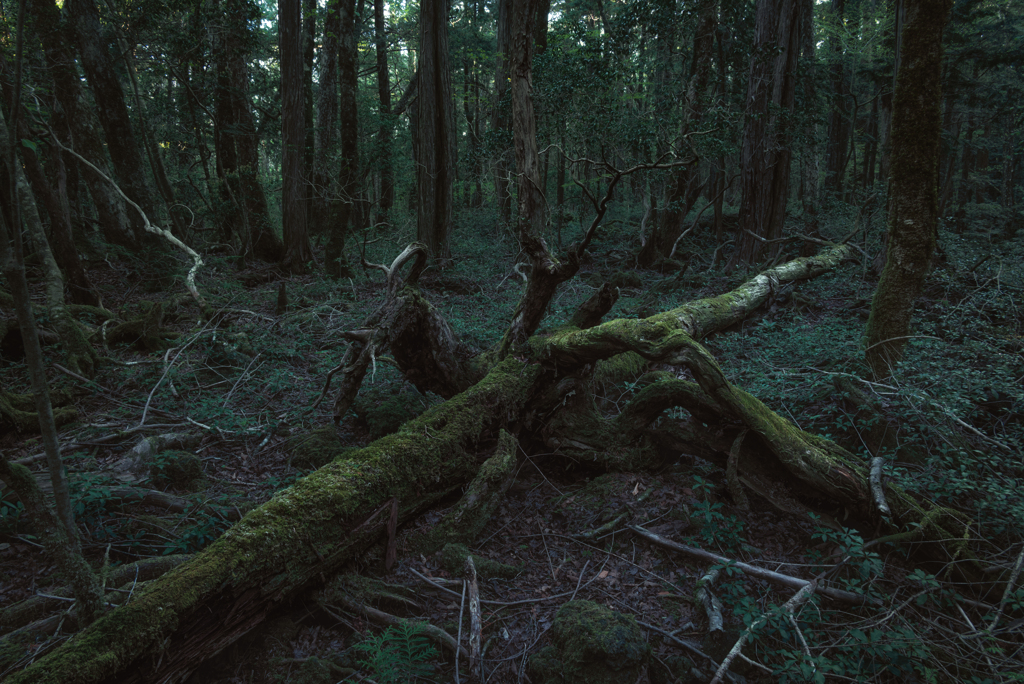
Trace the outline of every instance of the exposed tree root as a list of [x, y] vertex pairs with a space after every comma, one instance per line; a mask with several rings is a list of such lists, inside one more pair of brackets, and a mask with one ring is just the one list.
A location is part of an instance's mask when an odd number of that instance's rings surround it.
[[[0, 388], [0, 420], [9, 421], [20, 432], [39, 432], [38, 414], [35, 410], [34, 398], [30, 394], [19, 395]], [[54, 422], [59, 427], [76, 419], [78, 415], [77, 410], [73, 407], [55, 407], [53, 411]], [[66, 402], [68, 398], [52, 391], [51, 395], [55, 403]]]

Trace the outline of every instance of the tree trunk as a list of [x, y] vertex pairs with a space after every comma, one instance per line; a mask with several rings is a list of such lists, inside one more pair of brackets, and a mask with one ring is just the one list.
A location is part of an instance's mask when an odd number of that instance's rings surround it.
[[339, 48], [338, 57], [340, 89], [340, 154], [337, 186], [339, 195], [332, 204], [336, 208], [331, 213], [331, 223], [328, 227], [328, 241], [325, 252], [325, 269], [328, 275], [336, 278], [352, 276], [344, 255], [344, 244], [350, 221], [356, 210], [359, 199], [357, 98], [358, 92], [358, 46], [354, 0], [340, 0], [338, 7], [340, 18]]
[[307, 185], [304, 170], [305, 146], [305, 125], [301, 23], [301, 0], [279, 0], [279, 21], [281, 76], [280, 88], [282, 107], [282, 202], [284, 255], [283, 266], [293, 273], [305, 273], [306, 265], [313, 257], [308, 235], [306, 200]]
[[951, 0], [905, 0], [906, 21], [901, 38], [902, 57], [897, 76], [892, 125], [892, 179], [886, 262], [872, 305], [866, 331], [866, 359], [875, 378], [887, 378], [901, 357], [909, 331], [912, 308], [923, 286], [937, 238], [937, 184], [941, 119], [942, 32], [952, 4]]
[[533, 10], [531, 6], [537, 0], [511, 0], [510, 68], [513, 124], [516, 167], [519, 230], [520, 234], [531, 234], [536, 237], [543, 235], [545, 224], [545, 204], [540, 175], [540, 163], [536, 140], [536, 125], [532, 96]]
[[380, 180], [380, 192], [378, 212], [375, 222], [387, 226], [390, 222], [390, 215], [394, 200], [394, 173], [392, 163], [392, 132], [394, 124], [391, 109], [391, 86], [388, 65], [386, 24], [384, 14], [385, 0], [374, 0], [374, 30], [378, 94], [380, 123], [378, 137]]
[[845, 13], [845, 0], [833, 0], [830, 14], [831, 24], [829, 38], [830, 51], [829, 77], [831, 88], [831, 105], [828, 121], [828, 136], [826, 148], [825, 190], [841, 199], [850, 138], [849, 80], [844, 60], [843, 35], [845, 31], [844, 23]]
[[337, 135], [339, 103], [338, 88], [338, 49], [340, 36], [342, 31], [341, 4], [343, 0], [332, 0], [327, 3], [323, 31], [323, 39], [319, 54], [319, 74], [313, 163], [311, 167], [311, 189], [312, 199], [309, 219], [310, 233], [317, 236], [329, 234], [336, 207], [335, 203], [339, 201], [336, 179], [336, 167], [338, 160], [338, 139]]
[[[65, 362], [71, 370], [89, 378], [94, 376], [97, 357], [82, 329], [73, 317], [65, 304], [64, 289], [65, 281], [46, 236], [40, 219], [36, 202], [26, 176], [34, 179], [33, 185], [46, 194], [46, 203], [50, 205], [51, 221], [63, 221], [65, 226], [55, 225], [51, 228], [61, 241], [63, 250], [71, 249], [75, 264], [82, 270], [70, 239], [70, 227], [65, 209], [50, 186], [33, 151], [22, 146], [23, 165], [16, 165], [14, 177], [11, 181], [15, 187], [15, 197], [20, 209], [21, 223], [35, 248], [43, 267], [47, 314], [61, 339]], [[13, 157], [9, 142], [11, 138], [4, 117], [0, 114], [0, 151], [5, 159]], [[21, 134], [14, 139], [26, 139], [27, 131], [18, 116]], [[9, 208], [11, 220], [17, 215], [12, 204]], [[84, 285], [92, 290], [87, 278]], [[23, 337], [29, 333], [22, 327]], [[20, 254], [20, 245], [13, 254]], [[26, 339], [25, 347], [31, 343]], [[83, 271], [80, 277], [86, 277]]]
[[551, 7], [551, 0], [533, 0], [531, 9], [532, 15], [532, 31], [534, 54], [539, 55], [543, 53], [547, 48], [548, 21]]
[[[65, 7], [73, 23], [82, 66], [93, 93], [99, 119], [105, 134], [106, 142], [117, 180], [124, 193], [153, 221], [157, 219], [151, 199], [153, 194], [149, 186], [140, 148], [131, 123], [122, 88], [115, 72], [113, 60], [103, 37], [98, 13], [93, 0], [68, 0]], [[144, 238], [145, 232], [143, 220], [132, 212], [128, 216], [134, 235], [134, 242], [137, 246]]]
[[449, 65], [447, 0], [421, 0], [420, 11], [417, 114], [419, 135], [417, 150], [417, 233], [419, 241], [428, 246], [433, 258], [444, 261], [450, 257], [448, 234], [451, 226], [455, 159], [453, 95]]
[[[803, 213], [803, 221], [807, 235], [817, 235], [819, 219], [819, 149], [817, 133], [821, 124], [816, 120], [813, 125], [813, 131], [804, 147], [800, 162], [801, 177], [800, 182], [800, 200]], [[801, 23], [801, 44], [802, 58], [811, 65], [816, 65], [816, 41], [812, 18], [812, 0], [800, 0], [800, 12], [804, 13]], [[803, 95], [806, 102], [814, 102], [816, 98], [816, 73], [812, 70], [816, 67], [811, 66], [812, 73], [802, 81]]]
[[[492, 129], [498, 142], [498, 150], [507, 150], [511, 132], [510, 107], [506, 101], [510, 80], [509, 69], [511, 37], [511, 6], [514, 0], [498, 0], [496, 31], [497, 49], [495, 80], [495, 99], [492, 117]], [[500, 152], [495, 161], [495, 189], [500, 220], [507, 222], [511, 219], [511, 195], [509, 189], [511, 166], [508, 159]]]
[[[699, 121], [704, 112], [707, 96], [707, 87], [710, 80], [715, 31], [718, 19], [718, 0], [701, 0], [697, 9], [698, 15], [693, 44], [693, 59], [690, 77], [686, 83], [682, 99], [683, 107], [680, 137], [689, 133]], [[698, 199], [701, 186], [698, 166], [694, 164], [680, 167], [672, 171], [668, 185], [668, 190], [658, 226], [658, 233], [655, 246], [659, 253], [666, 255], [670, 252], [683, 228], [686, 217]]]
[[314, 193], [312, 187], [315, 146], [315, 132], [313, 78], [315, 51], [317, 40], [317, 0], [302, 0], [302, 49], [304, 136], [303, 163], [303, 176], [307, 185], [304, 195], [306, 207], [307, 225], [311, 225], [311, 219], [313, 212]]
[[[51, 251], [59, 270], [57, 276], [63, 271], [62, 284], [66, 278], [71, 303], [100, 306], [99, 298], [83, 267], [73, 240], [71, 218], [66, 196], [60, 197], [49, 181], [35, 150], [22, 145], [21, 154], [24, 171], [35, 195], [45, 208], [50, 222], [50, 237], [48, 246], [45, 235], [41, 233], [39, 237], [43, 239], [45, 250]], [[19, 117], [18, 139], [31, 139], [31, 133], [25, 124], [23, 118]], [[58, 299], [62, 304], [64, 300], [62, 287]]]
[[758, 262], [767, 254], [774, 254], [774, 248], [767, 248], [765, 240], [780, 239], [784, 223], [790, 168], [791, 150], [784, 124], [784, 113], [793, 113], [795, 105], [796, 68], [800, 32], [797, 26], [798, 13], [796, 0], [758, 0], [757, 6], [754, 48], [751, 53], [742, 148], [741, 179], [742, 194], [739, 219], [740, 233], [737, 238], [737, 249], [729, 263], [730, 267]]
[[[34, 480], [23, 466], [10, 466], [5, 456], [0, 455], [0, 477], [21, 495], [27, 512], [38, 526], [45, 547], [74, 588], [85, 622], [89, 622], [102, 611], [102, 589], [83, 556], [61, 456], [54, 414], [50, 397], [45, 365], [29, 291], [22, 238], [22, 209], [32, 212], [30, 229], [46, 249], [41, 225], [28, 185], [19, 169], [15, 148], [21, 108], [22, 38], [20, 25], [16, 41], [14, 92], [11, 109], [14, 120], [9, 128], [0, 116], [0, 133], [3, 137], [0, 165], [7, 182], [0, 189], [0, 203], [6, 211], [0, 211], [0, 266], [9, 287], [24, 346], [26, 366], [34, 399], [38, 423], [54, 494], [55, 513], [44, 503]], [[48, 271], [47, 298], [55, 304], [58, 325], [71, 319], [63, 305], [60, 274], [52, 257], [44, 253], [44, 266]], [[12, 222], [9, 229], [5, 212]]]
[[[657, 124], [657, 135], [654, 152], [658, 159], [669, 153], [673, 142], [674, 128], [671, 123], [677, 99], [676, 38], [676, 0], [663, 0], [653, 5], [654, 41], [654, 55], [650, 105], [650, 112]], [[670, 185], [673, 181], [673, 173], [657, 173], [652, 176], [649, 220], [642, 224], [637, 262], [640, 266], [649, 267], [661, 257], [661, 235], [671, 221], [661, 199], [668, 197]], [[560, 132], [564, 139], [564, 130]], [[559, 208], [559, 220], [562, 212]]]
[[214, 133], [218, 175], [224, 197], [235, 207], [224, 219], [225, 234], [240, 241], [240, 254], [272, 262], [281, 260], [282, 245], [271, 225], [266, 198], [259, 175], [259, 141], [248, 98], [249, 80], [247, 39], [260, 15], [256, 7], [245, 0], [224, 0], [224, 26], [217, 36], [217, 81]]
[[[74, 145], [68, 140], [61, 141], [87, 158], [101, 170], [107, 167], [102, 141], [89, 121], [88, 113], [82, 110], [80, 81], [74, 68], [75, 58], [67, 32], [61, 25], [59, 11], [54, 3], [46, 0], [28, 0], [27, 7], [32, 16], [34, 29], [38, 34], [44, 49], [48, 70], [54, 83], [53, 95], [70, 127]], [[128, 247], [136, 243], [123, 202], [116, 195], [107, 180], [83, 166], [82, 173], [94, 202], [105, 239], [110, 243]], [[77, 165], [77, 161], [66, 159], [65, 163]]]
[[865, 145], [863, 187], [865, 191], [870, 191], [875, 182], [878, 153], [879, 131], [879, 97], [877, 96], [873, 98], [866, 131], [867, 141]]

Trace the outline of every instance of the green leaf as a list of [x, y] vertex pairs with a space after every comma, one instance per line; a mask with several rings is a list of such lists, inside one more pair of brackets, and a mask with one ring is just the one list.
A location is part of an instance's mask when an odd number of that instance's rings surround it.
[[34, 152], [38, 151], [37, 150], [37, 145], [33, 141], [26, 139], [22, 139], [20, 144]]

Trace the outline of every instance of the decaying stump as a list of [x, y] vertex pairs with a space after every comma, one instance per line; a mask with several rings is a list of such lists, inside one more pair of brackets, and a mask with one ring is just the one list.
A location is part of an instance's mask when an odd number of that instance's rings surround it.
[[[881, 520], [872, 501], [865, 464], [828, 440], [803, 432], [726, 379], [714, 358], [698, 343], [702, 337], [736, 323], [767, 302], [781, 283], [814, 277], [840, 264], [847, 248], [839, 246], [819, 256], [799, 259], [762, 273], [730, 293], [690, 303], [643, 320], [613, 320], [585, 329], [569, 328], [475, 355], [468, 354], [446, 323], [413, 286], [421, 264], [421, 247], [411, 246], [389, 267], [386, 302], [350, 339], [336, 413], [350, 405], [368, 367], [386, 347], [421, 390], [430, 389], [452, 398], [365, 448], [326, 465], [250, 513], [204, 551], [155, 582], [129, 604], [110, 613], [9, 681], [18, 683], [123, 681], [176, 682], [261, 623], [270, 611], [320, 583], [381, 536], [393, 501], [397, 498], [401, 523], [470, 481], [495, 447], [501, 428], [521, 440], [543, 438], [563, 452], [605, 453], [654, 434], [651, 425], [667, 407], [682, 406], [696, 419], [675, 428], [671, 440], [694, 440], [694, 449], [708, 449], [696, 424], [712, 422], [749, 432], [738, 448], [730, 440], [718, 451], [737, 451], [739, 473], [782, 478], [810, 505], [843, 506], [860, 521], [890, 533], [918, 523], [916, 541], [929, 542], [937, 554], [971, 575], [968, 522], [955, 513], [887, 487], [893, 518]], [[690, 371], [693, 381], [662, 370], [648, 375], [645, 387], [617, 417], [604, 417], [602, 428], [592, 399], [566, 400], [592, 390], [595, 374], [618, 363], [641, 369], [646, 362]], [[653, 449], [642, 444], [630, 465], [643, 464]], [[402, 265], [416, 259], [405, 284], [397, 274]]]

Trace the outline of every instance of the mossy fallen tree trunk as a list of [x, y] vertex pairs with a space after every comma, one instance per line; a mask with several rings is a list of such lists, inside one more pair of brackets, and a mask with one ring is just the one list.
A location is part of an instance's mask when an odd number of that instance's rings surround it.
[[129, 604], [104, 616], [63, 646], [7, 680], [14, 683], [141, 682], [180, 682], [208, 659], [259, 625], [268, 613], [331, 574], [377, 539], [388, 520], [385, 514], [368, 521], [379, 508], [397, 496], [403, 521], [473, 477], [480, 464], [477, 456], [497, 440], [498, 430], [522, 414], [542, 369], [511, 358], [497, 366], [475, 386], [405, 425], [398, 433], [383, 438], [347, 458], [325, 466], [249, 514], [194, 559], [165, 575]]
[[[889, 489], [894, 520], [879, 521], [871, 503], [865, 468], [852, 456], [827, 440], [802, 432], [725, 378], [717, 363], [697, 341], [703, 336], [738, 322], [765, 303], [783, 282], [813, 277], [837, 266], [847, 253], [841, 246], [818, 257], [799, 259], [763, 273], [728, 294], [694, 302], [644, 320], [614, 320], [585, 330], [570, 328], [531, 338], [499, 362], [486, 353], [472, 360], [447, 359], [490, 369], [482, 380], [366, 448], [328, 464], [245, 517], [203, 553], [156, 581], [131, 603], [108, 614], [60, 648], [9, 680], [13, 682], [176, 682], [258, 625], [270, 611], [325, 580], [379, 538], [389, 516], [376, 514], [397, 497], [402, 521], [469, 481], [495, 445], [501, 428], [524, 439], [560, 423], [567, 449], [579, 442], [579, 407], [566, 399], [612, 359], [636, 369], [652, 363], [688, 367], [696, 383], [663, 371], [651, 375], [651, 381], [618, 416], [604, 418], [607, 449], [646, 432], [665, 409], [681, 405], [695, 417], [694, 423], [716, 421], [748, 432], [738, 468], [754, 470], [771, 460], [807, 501], [843, 505], [865, 523], [893, 531], [918, 522], [918, 541], [933, 540], [948, 560], [969, 561], [965, 524], [954, 513]], [[350, 361], [380, 353], [389, 336], [367, 328]], [[389, 300], [414, 302], [416, 297], [398, 297], [397, 262], [389, 271]], [[681, 427], [676, 435], [700, 440], [702, 432]], [[457, 345], [449, 336], [445, 344], [451, 350]]]

